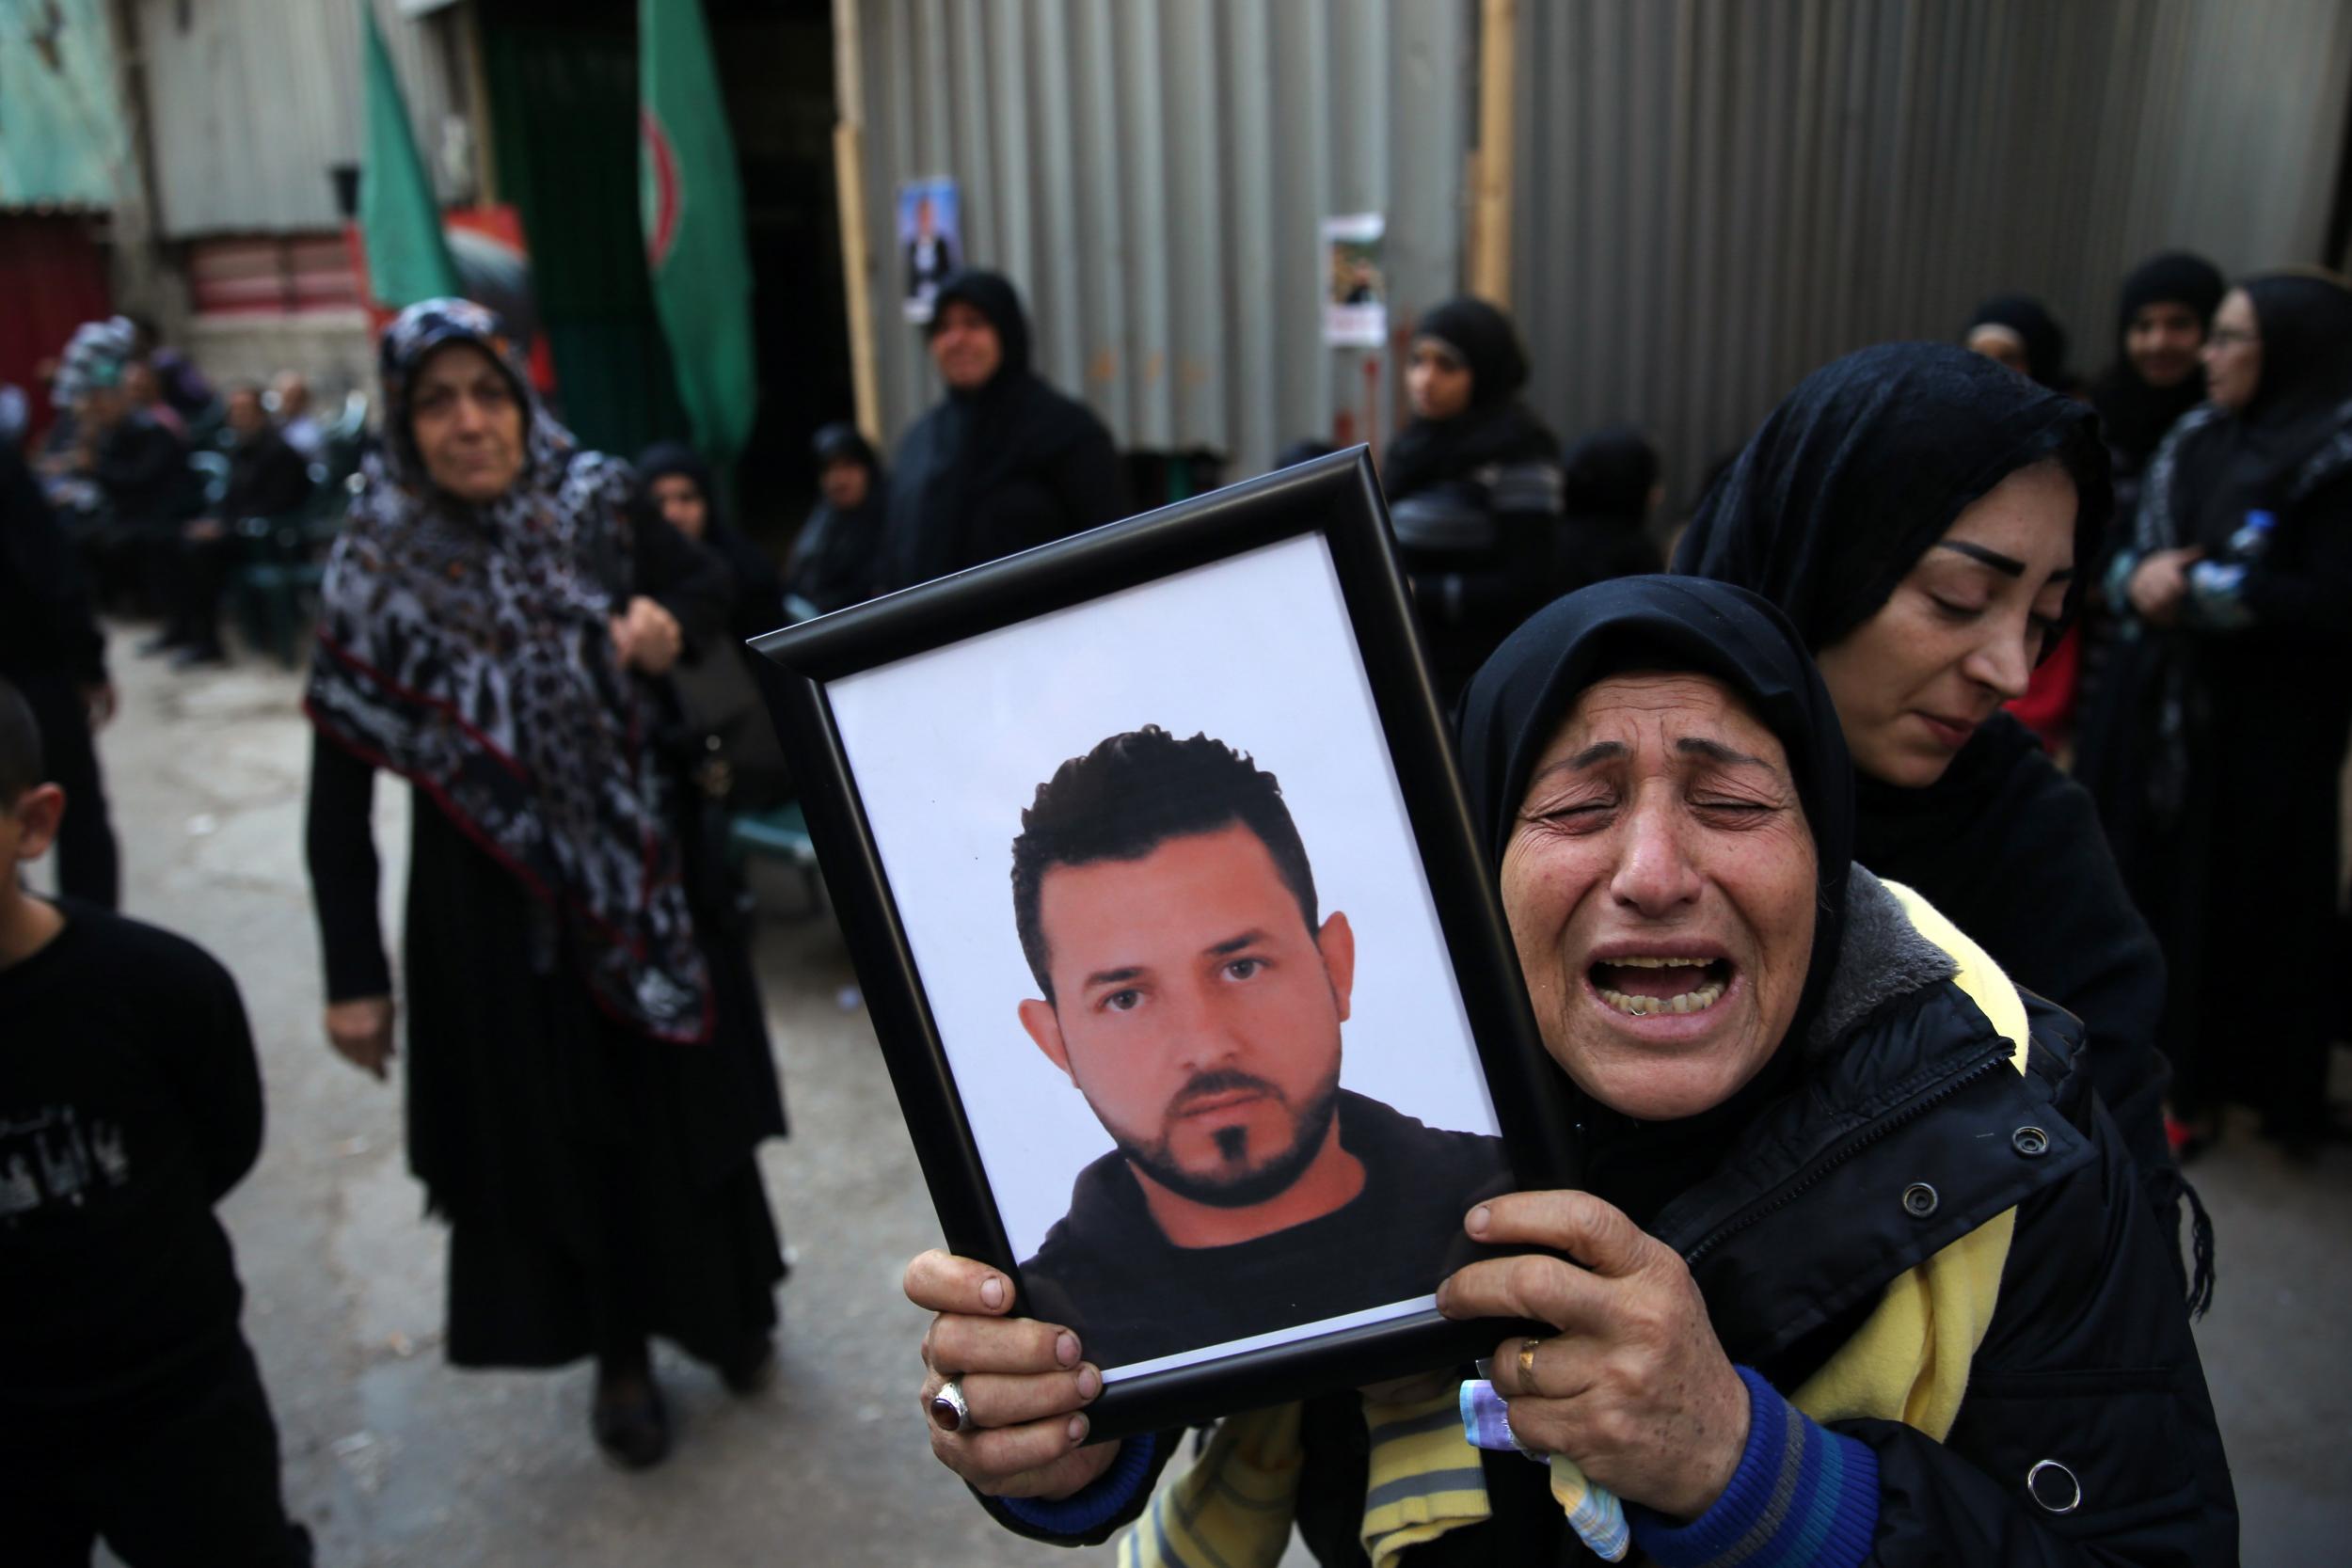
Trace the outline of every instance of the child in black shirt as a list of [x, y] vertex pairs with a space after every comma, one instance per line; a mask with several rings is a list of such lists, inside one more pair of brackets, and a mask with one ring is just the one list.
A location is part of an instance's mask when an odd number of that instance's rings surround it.
[[57, 785], [43, 783], [34, 721], [19, 692], [0, 681], [0, 1559], [22, 1568], [85, 1568], [100, 1537], [129, 1565], [213, 1563], [293, 1568], [311, 1560], [308, 1534], [284, 1516], [275, 1423], [238, 1322], [242, 1297], [228, 1240], [212, 1208], [249, 1169], [259, 1151], [263, 1113], [258, 1068], [238, 992], [225, 969], [188, 941], [85, 905], [45, 902], [24, 891], [19, 870], [48, 848], [68, 802]]

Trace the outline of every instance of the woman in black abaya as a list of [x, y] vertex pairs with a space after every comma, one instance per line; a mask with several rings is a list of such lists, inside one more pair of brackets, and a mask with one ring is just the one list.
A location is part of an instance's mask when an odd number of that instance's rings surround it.
[[1674, 569], [1747, 586], [1782, 607], [1817, 657], [1857, 766], [1857, 862], [1915, 889], [1978, 940], [2018, 983], [2083, 1019], [2091, 1072], [2164, 1217], [2176, 1212], [2178, 1181], [2162, 1132], [2163, 1062], [2154, 1050], [2163, 959], [2123, 887], [2090, 801], [2002, 705], [2025, 691], [2033, 665], [2061, 635], [2083, 593], [2078, 564], [2092, 561], [2108, 520], [2107, 464], [2091, 410], [1957, 346], [1909, 342], [1861, 350], [1812, 374], [1772, 414], [1710, 493], [1679, 545]]
[[2277, 275], [2250, 279], [2224, 299], [2204, 353], [2210, 402], [2176, 424], [2151, 464], [2132, 538], [2109, 575], [2123, 626], [2085, 747], [2083, 768], [2132, 886], [2163, 942], [2170, 969], [2164, 1043], [2176, 1067], [2175, 1103], [2197, 1135], [2210, 1136], [2219, 1102], [2238, 1100], [2260, 1109], [2266, 1131], [2302, 1150], [2327, 1130], [2327, 1048], [2337, 1022], [2325, 984], [2265, 985], [2254, 1009], [2226, 966], [2257, 931], [2266, 968], [2296, 977], [2332, 974], [2338, 903], [2340, 772], [2352, 725], [2352, 288], [2328, 276]]
[[1562, 478], [1557, 441], [1518, 398], [1529, 370], [1509, 317], [1485, 301], [1464, 296], [1432, 309], [1417, 325], [1406, 382], [1414, 415], [1383, 452], [1380, 478], [1441, 699], [1450, 702], [1508, 633], [1552, 596], [1553, 537], [1561, 513]]
[[378, 868], [370, 824], [374, 769], [388, 768], [414, 785], [405, 941], [409, 1157], [432, 1210], [451, 1222], [447, 1354], [456, 1366], [550, 1367], [596, 1355], [595, 1435], [611, 1457], [635, 1468], [668, 1450], [667, 1415], [648, 1367], [648, 1337], [667, 1336], [744, 1392], [766, 1381], [782, 1259], [752, 1151], [784, 1128], [780, 1101], [749, 959], [715, 914], [717, 881], [691, 853], [693, 800], [653, 751], [666, 694], [656, 680], [695, 641], [726, 637], [727, 573], [665, 522], [629, 515], [627, 466], [579, 448], [535, 402], [497, 318], [463, 300], [432, 300], [402, 312], [381, 346], [387, 427], [327, 568], [306, 707], [316, 728], [307, 843], [326, 959], [328, 1035], [339, 1053], [382, 1078], [392, 1052], [392, 986], [377, 917]]

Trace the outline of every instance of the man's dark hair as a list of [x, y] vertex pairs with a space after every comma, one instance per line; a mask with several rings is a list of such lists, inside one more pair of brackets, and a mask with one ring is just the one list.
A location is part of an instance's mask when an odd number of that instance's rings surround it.
[[25, 792], [44, 782], [44, 762], [39, 731], [29, 705], [14, 685], [0, 677], [0, 810], [11, 809]]
[[1063, 762], [1023, 815], [1023, 831], [1013, 842], [1012, 888], [1017, 931], [1033, 974], [1048, 1003], [1055, 1001], [1046, 941], [1040, 921], [1041, 888], [1046, 872], [1054, 866], [1141, 859], [1168, 839], [1216, 832], [1235, 824], [1249, 828], [1266, 847], [1280, 877], [1296, 899], [1310, 933], [1319, 930], [1317, 897], [1306, 851], [1274, 775], [1257, 768], [1249, 757], [1201, 733], [1181, 741], [1155, 725], [1107, 737], [1085, 755]]

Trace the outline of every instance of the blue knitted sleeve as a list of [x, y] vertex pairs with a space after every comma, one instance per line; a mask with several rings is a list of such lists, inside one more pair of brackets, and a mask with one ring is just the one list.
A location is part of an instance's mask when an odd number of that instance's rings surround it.
[[1157, 1433], [1143, 1433], [1124, 1440], [1120, 1454], [1107, 1471], [1075, 1494], [1061, 1499], [1001, 1497], [998, 1502], [1018, 1520], [1040, 1531], [1080, 1537], [1100, 1528], [1130, 1505], [1150, 1473], [1158, 1440]]
[[1751, 1427], [1738, 1468], [1721, 1497], [1700, 1517], [1684, 1523], [1629, 1503], [1627, 1508], [1635, 1541], [1661, 1568], [1855, 1568], [1870, 1552], [1879, 1513], [1877, 1455], [1865, 1442], [1825, 1430], [1790, 1405], [1759, 1374], [1744, 1367], [1737, 1369], [1750, 1394]]

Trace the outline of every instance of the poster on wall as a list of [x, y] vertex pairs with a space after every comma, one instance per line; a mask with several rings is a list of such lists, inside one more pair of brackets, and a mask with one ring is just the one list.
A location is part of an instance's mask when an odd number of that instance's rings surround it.
[[1386, 342], [1388, 331], [1387, 285], [1384, 256], [1385, 214], [1374, 213], [1327, 217], [1320, 226], [1327, 288], [1324, 310], [1324, 338], [1327, 344], [1351, 346], [1378, 346]]
[[903, 182], [897, 192], [897, 233], [905, 266], [902, 304], [905, 320], [922, 325], [930, 322], [937, 289], [964, 261], [960, 224], [960, 194], [957, 182], [951, 178], [932, 177]]

